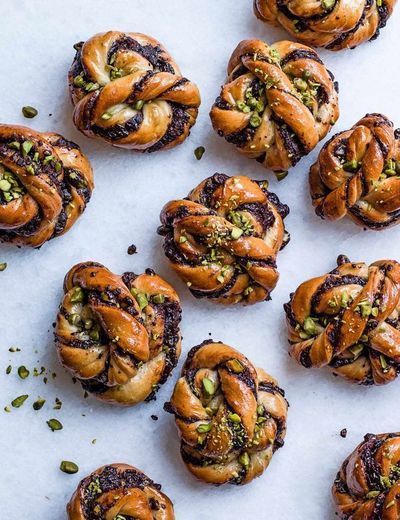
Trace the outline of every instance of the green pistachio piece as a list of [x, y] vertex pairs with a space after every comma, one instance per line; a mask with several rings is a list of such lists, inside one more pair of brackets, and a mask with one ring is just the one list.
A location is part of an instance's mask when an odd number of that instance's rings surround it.
[[197, 147], [194, 151], [194, 154], [196, 158], [196, 159], [200, 161], [205, 152], [205, 147], [203, 146], [199, 146], [201, 147]]
[[198, 433], [206, 433], [210, 431], [212, 427], [211, 423], [203, 423], [205, 424], [200, 424], [196, 429]]
[[202, 383], [205, 394], [210, 397], [210, 396], [214, 395], [216, 390], [215, 387], [215, 386], [212, 380], [206, 377], [205, 376], [202, 380]]
[[243, 452], [239, 457], [238, 460], [241, 465], [246, 468], [248, 468], [250, 464], [250, 458], [247, 452]]
[[56, 431], [63, 429], [63, 426], [61, 422], [56, 419], [51, 419], [48, 421], [46, 421], [48, 426], [53, 432]]
[[37, 109], [31, 106], [26, 106], [22, 107], [22, 112], [25, 118], [34, 118], [38, 113]]
[[60, 470], [65, 473], [70, 474], [74, 474], [78, 472], [79, 471], [79, 467], [74, 462], [68, 461], [62, 461], [60, 464]]
[[13, 400], [11, 403], [11, 404], [14, 408], [18, 408], [21, 407], [28, 398], [30, 396], [26, 395], [21, 395]]
[[241, 418], [238, 414], [234, 413], [230, 413], [228, 416], [228, 419], [233, 422], [236, 423], [241, 423]]

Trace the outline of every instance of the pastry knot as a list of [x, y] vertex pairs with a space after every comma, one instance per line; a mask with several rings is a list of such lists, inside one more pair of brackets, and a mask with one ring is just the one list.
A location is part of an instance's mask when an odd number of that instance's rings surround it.
[[223, 174], [215, 174], [204, 181], [191, 192], [186, 199], [171, 201], [162, 209], [159, 233], [165, 236], [164, 250], [174, 271], [186, 282], [194, 296], [200, 298], [206, 297], [218, 303], [231, 304], [240, 303], [251, 304], [268, 299], [279, 277], [276, 265], [276, 258], [279, 252], [289, 240], [289, 236], [285, 231], [283, 220], [289, 212], [289, 208], [281, 203], [274, 193], [267, 192], [267, 182], [256, 182], [244, 176], [229, 177]]
[[284, 393], [273, 378], [260, 369], [256, 369], [246, 357], [228, 345], [208, 341], [190, 350], [180, 378], [177, 382], [170, 402], [164, 406], [167, 411], [174, 414], [181, 437], [181, 452], [184, 462], [191, 473], [201, 480], [218, 485], [226, 483], [237, 484], [245, 484], [262, 474], [267, 467], [274, 452], [283, 445], [286, 429], [287, 403], [284, 397]]
[[92, 169], [88, 160], [77, 145], [55, 133], [42, 133], [20, 126], [0, 124], [0, 241], [20, 246], [40, 247], [47, 241], [68, 231], [85, 209], [89, 201], [94, 187]]
[[329, 273], [302, 283], [285, 306], [288, 327], [291, 356], [306, 368], [328, 366], [335, 373], [354, 383], [383, 385], [390, 382], [396, 378], [400, 370], [400, 333], [399, 329], [400, 293], [400, 264], [396, 261], [382, 260], [369, 265], [362, 263], [354, 263], [344, 256], [339, 256], [338, 267]]
[[398, 223], [400, 216], [400, 130], [394, 130], [392, 122], [380, 114], [368, 114], [349, 130], [337, 134], [323, 147], [316, 162], [310, 169], [310, 192], [317, 216], [333, 221], [348, 216], [359, 225], [372, 230], [381, 230]]
[[182, 76], [178, 67], [174, 60], [158, 41], [144, 34], [110, 31], [95, 36], [75, 46], [77, 52], [69, 73], [69, 81], [72, 100], [75, 107], [73, 116], [74, 122], [78, 129], [89, 137], [97, 137], [115, 146], [146, 152], [151, 152], [174, 147], [185, 139], [196, 120], [201, 97], [196, 85]]
[[141, 275], [126, 273], [121, 276], [115, 275], [102, 265], [94, 262], [77, 264], [67, 273], [64, 284], [64, 297], [58, 313], [55, 333], [59, 357], [62, 363], [81, 383], [84, 389], [98, 398], [114, 404], [133, 405], [141, 401], [153, 399], [160, 384], [164, 383], [177, 363], [180, 353], [180, 335], [179, 326], [181, 315], [179, 299], [172, 287], [150, 269]]

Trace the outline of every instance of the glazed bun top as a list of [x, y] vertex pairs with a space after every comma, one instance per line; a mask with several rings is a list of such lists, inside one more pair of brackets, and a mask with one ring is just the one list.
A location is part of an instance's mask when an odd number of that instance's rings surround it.
[[235, 144], [240, 152], [250, 158], [257, 159], [264, 167], [276, 171], [286, 171], [312, 150], [336, 122], [339, 116], [337, 86], [333, 79], [333, 75], [328, 71], [318, 55], [313, 49], [300, 44], [288, 41], [282, 41], [269, 45], [263, 41], [254, 39], [242, 41], [233, 52], [228, 65], [228, 77], [211, 111], [210, 115], [214, 129], [229, 142]]
[[40, 247], [47, 241], [68, 231], [83, 212], [90, 199], [94, 186], [92, 168], [87, 158], [76, 144], [55, 133], [41, 133], [23, 126], [0, 124], [0, 241], [18, 246]]
[[69, 73], [69, 83], [72, 100], [75, 107], [73, 116], [74, 122], [78, 129], [89, 137], [97, 137], [115, 146], [145, 152], [151, 152], [174, 147], [185, 139], [196, 120], [200, 101], [200, 94], [195, 84], [182, 76], [176, 63], [162, 45], [154, 39], [142, 34], [111, 31], [93, 36], [85, 42], [78, 43], [75, 47], [77, 52]]
[[367, 41], [377, 38], [381, 29], [385, 26], [394, 9], [397, 0], [328, 0], [306, 1], [278, 0], [254, 0], [254, 10], [257, 17], [274, 25], [280, 25], [285, 29], [296, 39], [306, 44], [317, 47], [323, 47], [335, 51], [348, 48], [354, 48]]

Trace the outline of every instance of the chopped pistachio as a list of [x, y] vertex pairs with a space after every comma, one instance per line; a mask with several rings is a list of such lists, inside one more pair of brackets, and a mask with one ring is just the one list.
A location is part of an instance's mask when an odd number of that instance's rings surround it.
[[62, 405], [62, 401], [57, 397], [55, 399], [55, 406], [54, 404], [53, 409], [57, 410], [61, 409]]
[[21, 379], [26, 379], [29, 375], [30, 373], [28, 369], [24, 366], [20, 366], [18, 369], [18, 374]]
[[76, 76], [75, 77], [73, 81], [74, 85], [78, 87], [82, 87], [86, 84], [84, 79], [83, 78], [81, 74], [80, 74]]
[[388, 369], [388, 364], [384, 355], [380, 355], [380, 363], [383, 370], [384, 371]]
[[335, 5], [336, 1], [337, 0], [321, 0], [322, 7], [327, 10], [330, 9]]
[[231, 234], [232, 239], [236, 240], [240, 238], [243, 233], [243, 230], [239, 228], [236, 227], [232, 229]]
[[1, 179], [0, 182], [0, 190], [5, 191], [10, 191], [11, 187], [11, 183], [7, 180], [5, 179]]
[[60, 464], [60, 470], [65, 473], [70, 474], [74, 474], [78, 472], [79, 471], [79, 467], [74, 462], [68, 461], [62, 461]]
[[202, 383], [205, 394], [210, 397], [211, 396], [215, 394], [215, 386], [212, 380], [206, 377], [205, 376], [202, 380]]
[[62, 166], [61, 162], [56, 162], [55, 166], [55, 170], [58, 174], [61, 171], [62, 167]]
[[343, 168], [345, 171], [352, 172], [356, 171], [359, 165], [358, 161], [355, 159], [348, 161], [343, 164]]
[[14, 141], [9, 143], [9, 147], [15, 150], [20, 150], [21, 145], [20, 142], [16, 141]]
[[7, 263], [5, 262], [1, 263], [0, 264], [0, 272], [4, 271], [7, 267]]
[[187, 241], [187, 237], [183, 235], [182, 234], [179, 238], [179, 243], [185, 243]]
[[134, 108], [137, 110], [141, 110], [143, 107], [145, 103], [145, 101], [143, 100], [139, 100], [134, 104]]
[[77, 286], [70, 291], [70, 301], [73, 303], [80, 303], [84, 301], [85, 294], [83, 289], [81, 287]]
[[256, 113], [255, 112], [251, 115], [250, 120], [250, 126], [254, 127], [252, 128], [257, 128], [261, 125], [262, 121], [261, 117]]
[[247, 452], [243, 452], [239, 457], [238, 460], [240, 464], [246, 468], [250, 465], [250, 458]]
[[371, 499], [377, 497], [380, 493], [380, 491], [378, 490], [373, 490], [366, 494], [366, 498], [369, 499]]
[[230, 359], [226, 364], [229, 369], [235, 373], [241, 373], [244, 371], [244, 367], [242, 363], [237, 359]]
[[265, 413], [265, 409], [263, 405], [258, 405], [257, 409], [257, 413], [260, 417], [261, 416]]
[[202, 423], [204, 424], [200, 424], [196, 429], [198, 433], [206, 433], [210, 431], [212, 427], [211, 423]]
[[38, 113], [37, 109], [31, 106], [26, 106], [22, 107], [22, 112], [25, 118], [34, 118]]
[[282, 181], [288, 175], [288, 171], [281, 171], [279, 172], [275, 172], [275, 175], [278, 181]]
[[11, 373], [12, 369], [12, 367], [10, 364], [6, 369], [6, 373], [7, 375]]
[[36, 411], [40, 410], [44, 405], [46, 401], [45, 399], [39, 397], [32, 405], [33, 409]]
[[51, 420], [47, 421], [46, 422], [48, 426], [53, 432], [56, 431], [63, 429], [63, 426], [61, 422], [56, 419], [49, 419]]
[[238, 414], [234, 413], [230, 413], [228, 416], [228, 419], [233, 422], [236, 423], [241, 423], [241, 418]]
[[28, 165], [27, 167], [26, 165], [26, 172], [31, 175], [35, 175], [35, 171], [33, 166], [32, 165]]
[[27, 395], [21, 395], [13, 400], [11, 403], [11, 404], [14, 408], [18, 408], [22, 406], [29, 396]]
[[161, 304], [165, 302], [165, 295], [161, 293], [160, 293], [153, 296], [152, 299], [154, 303]]
[[196, 158], [196, 159], [200, 161], [205, 152], [205, 147], [203, 146], [199, 146], [194, 150], [194, 154]]
[[31, 150], [33, 146], [33, 142], [28, 140], [22, 143], [22, 148], [23, 156], [24, 156], [28, 155]]
[[361, 354], [364, 348], [365, 347], [361, 344], [357, 344], [349, 348], [349, 351], [353, 354], [354, 360], [358, 358]]
[[5, 406], [4, 409], [5, 412], [10, 413], [11, 412], [11, 408], [9, 406]]
[[311, 317], [307, 317], [304, 322], [303, 327], [304, 331], [309, 335], [312, 336], [317, 334], [318, 333], [318, 329], [315, 322]]
[[113, 115], [108, 112], [106, 112], [102, 114], [101, 119], [105, 120], [109, 120], [112, 116]]

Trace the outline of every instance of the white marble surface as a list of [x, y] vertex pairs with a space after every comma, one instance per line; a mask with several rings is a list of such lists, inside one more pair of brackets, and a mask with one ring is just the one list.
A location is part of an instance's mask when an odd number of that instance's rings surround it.
[[[330, 225], [318, 219], [311, 208], [306, 173], [318, 150], [302, 161], [281, 184], [254, 162], [243, 159], [211, 130], [208, 111], [223, 82], [227, 60], [239, 40], [253, 36], [272, 41], [286, 37], [282, 31], [262, 25], [252, 14], [251, 0], [113, 0], [16, 0], [2, 3], [0, 61], [2, 65], [0, 110], [2, 122], [30, 124], [40, 130], [56, 130], [80, 144], [93, 163], [97, 186], [87, 211], [71, 232], [36, 251], [0, 247], [0, 262], [8, 262], [8, 269], [0, 274], [0, 386], [1, 518], [65, 519], [65, 505], [81, 477], [102, 464], [121, 461], [133, 464], [160, 483], [174, 501], [177, 519], [192, 520], [230, 519], [317, 520], [334, 518], [329, 489], [340, 463], [365, 433], [399, 430], [398, 407], [400, 380], [382, 388], [353, 387], [323, 371], [308, 372], [288, 358], [282, 304], [302, 280], [334, 268], [336, 256], [343, 252], [355, 260], [371, 261], [386, 257], [400, 258], [400, 226], [378, 234], [361, 230], [348, 221]], [[197, 482], [186, 472], [178, 454], [178, 439], [172, 417], [161, 410], [170, 393], [179, 370], [160, 391], [156, 402], [122, 410], [83, 398], [81, 389], [59, 365], [55, 354], [52, 325], [60, 299], [64, 274], [76, 261], [98, 260], [116, 272], [152, 267], [176, 285], [183, 301], [183, 353], [209, 336], [232, 344], [279, 379], [291, 403], [286, 446], [277, 453], [265, 475], [246, 487], [213, 488]], [[271, 178], [270, 186], [292, 210], [286, 224], [293, 238], [278, 260], [281, 279], [271, 302], [248, 308], [225, 309], [193, 298], [169, 269], [161, 250], [161, 240], [156, 234], [159, 211], [166, 200], [185, 195], [197, 182], [217, 171], [233, 174], [241, 172], [257, 179]], [[200, 115], [189, 139], [179, 149], [144, 157], [88, 140], [73, 128], [65, 74], [74, 55], [72, 44], [107, 29], [146, 32], [162, 41], [179, 63], [184, 74], [199, 84], [203, 100]], [[334, 130], [346, 129], [367, 112], [382, 111], [400, 126], [399, 7], [380, 39], [351, 52], [320, 53], [340, 83], [341, 117]], [[22, 364], [30, 368], [43, 365], [58, 376], [44, 385], [41, 378], [18, 379], [15, 368]], [[1, 411], [14, 397], [27, 393], [30, 397], [23, 407], [8, 414]], [[72, 476], [61, 473], [58, 467], [62, 458], [77, 462], [81, 472]], [[28, 103], [38, 108], [40, 114], [32, 121], [23, 119], [20, 108]], [[65, 425], [63, 431], [52, 433], [45, 422], [55, 416]], [[48, 399], [42, 411], [34, 412], [31, 405], [38, 395]], [[193, 156], [194, 148], [204, 144], [207, 152], [199, 163]], [[139, 254], [129, 257], [125, 251], [132, 242], [137, 245]], [[56, 395], [64, 402], [61, 411], [51, 409]], [[11, 354], [7, 349], [16, 344], [22, 352]], [[349, 433], [345, 440], [338, 433], [345, 426]], [[13, 366], [12, 374], [4, 375], [8, 364]], [[157, 423], [150, 419], [152, 413], [160, 416]]]

